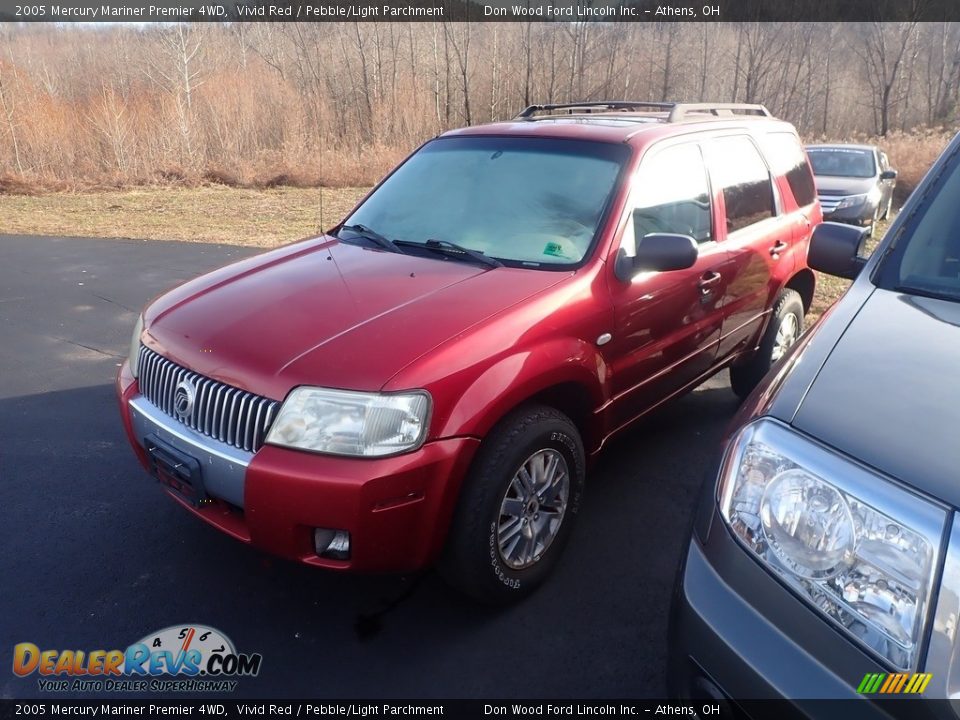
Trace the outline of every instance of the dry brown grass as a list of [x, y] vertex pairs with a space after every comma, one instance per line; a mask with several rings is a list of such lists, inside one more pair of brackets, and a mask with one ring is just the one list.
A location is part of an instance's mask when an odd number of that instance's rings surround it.
[[112, 191], [0, 195], [0, 233], [193, 241], [272, 247], [313, 234], [338, 222], [366, 192], [367, 188], [341, 188], [307, 189], [284, 187], [261, 190], [228, 188], [223, 186], [207, 186], [195, 188], [169, 187]]
[[940, 129], [922, 129], [909, 133], [897, 133], [875, 140], [876, 144], [887, 152], [891, 164], [898, 172], [897, 186], [895, 193], [895, 203], [901, 206], [954, 136], [954, 132]]

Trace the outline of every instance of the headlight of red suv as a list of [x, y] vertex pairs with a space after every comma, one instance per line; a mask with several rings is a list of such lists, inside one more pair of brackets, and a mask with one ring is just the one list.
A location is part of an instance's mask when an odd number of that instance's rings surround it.
[[295, 389], [288, 395], [265, 441], [270, 444], [328, 454], [367, 457], [379, 457], [410, 451], [420, 446], [425, 438], [431, 403], [430, 396], [424, 391], [391, 394], [371, 393], [329, 389], [303, 386]]
[[946, 511], [774, 420], [761, 419], [742, 428], [731, 443], [721, 472], [719, 491], [720, 513], [743, 546], [813, 608], [857, 642], [902, 671], [916, 668], [939, 556]]

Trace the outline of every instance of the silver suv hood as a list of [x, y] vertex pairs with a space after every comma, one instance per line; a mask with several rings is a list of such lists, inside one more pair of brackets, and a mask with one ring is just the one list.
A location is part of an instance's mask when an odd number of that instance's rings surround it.
[[829, 355], [806, 394], [793, 419], [793, 426], [862, 462], [955, 506], [960, 508], [960, 346], [960, 303], [917, 297], [876, 288], [863, 305]]

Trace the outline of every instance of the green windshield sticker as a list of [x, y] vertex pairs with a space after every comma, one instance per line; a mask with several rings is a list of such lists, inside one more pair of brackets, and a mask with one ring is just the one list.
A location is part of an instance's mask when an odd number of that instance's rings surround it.
[[546, 255], [558, 257], [565, 257], [562, 247], [559, 243], [553, 242], [548, 242], [543, 250], [543, 254]]

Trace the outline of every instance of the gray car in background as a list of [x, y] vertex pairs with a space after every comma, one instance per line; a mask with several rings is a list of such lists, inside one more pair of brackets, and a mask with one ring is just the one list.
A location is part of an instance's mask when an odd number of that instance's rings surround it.
[[[847, 293], [795, 344], [745, 402], [731, 426], [716, 472], [705, 483], [676, 589], [671, 618], [670, 690], [679, 698], [703, 699], [916, 697], [957, 698], [960, 692], [960, 381], [960, 136], [956, 138], [927, 174], [868, 261], [860, 258], [864, 229], [826, 222], [813, 233], [807, 261], [812, 269], [855, 280]], [[948, 704], [886, 703], [882, 711], [909, 709], [913, 717], [956, 716]], [[879, 706], [855, 705], [860, 718]]]
[[890, 216], [897, 173], [891, 168], [886, 154], [874, 145], [835, 144], [831, 145], [808, 145], [806, 150], [814, 174], [817, 191], [825, 220], [852, 224], [868, 228], [871, 233], [876, 222]]

